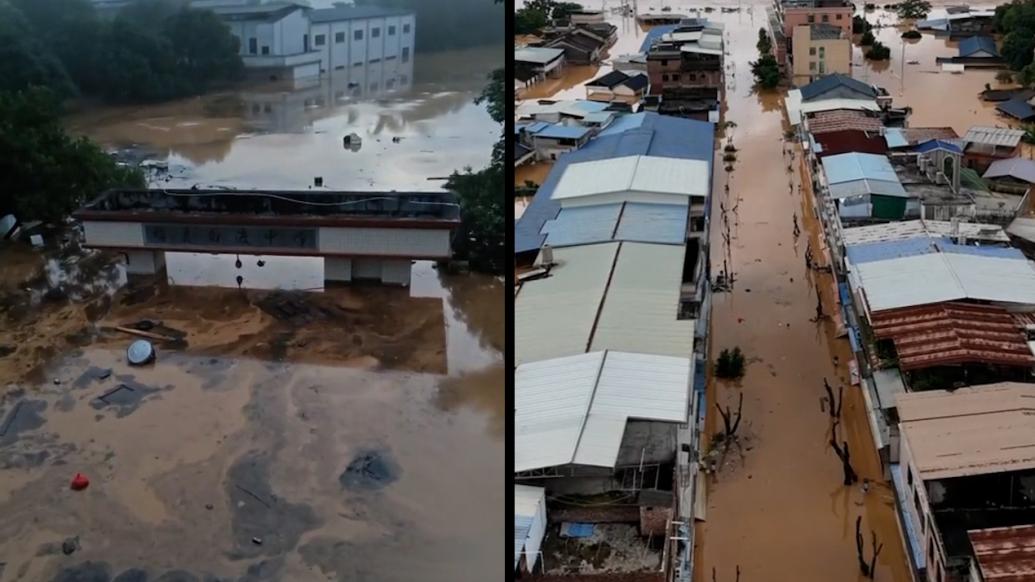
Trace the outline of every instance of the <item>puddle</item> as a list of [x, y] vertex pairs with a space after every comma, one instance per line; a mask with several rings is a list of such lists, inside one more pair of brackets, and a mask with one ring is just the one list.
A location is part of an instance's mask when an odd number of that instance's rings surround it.
[[339, 478], [341, 485], [347, 489], [366, 491], [377, 490], [387, 486], [398, 479], [399, 468], [393, 458], [387, 451], [369, 450], [362, 452], [351, 461]]

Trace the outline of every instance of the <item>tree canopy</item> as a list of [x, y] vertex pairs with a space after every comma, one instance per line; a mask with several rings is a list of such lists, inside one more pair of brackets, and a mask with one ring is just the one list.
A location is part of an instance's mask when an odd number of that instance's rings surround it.
[[756, 44], [756, 47], [760, 55], [771, 54], [773, 46], [770, 37], [765, 28], [760, 28], [758, 32], [758, 40]]
[[51, 91], [40, 87], [14, 92], [0, 92], [0, 215], [12, 212], [22, 220], [58, 220], [65, 216], [89, 197], [111, 187], [144, 187], [144, 179], [139, 170], [120, 166], [100, 148], [85, 138], [74, 138], [66, 134], [61, 124], [59, 98]]
[[413, 10], [416, 15], [416, 50], [422, 51], [453, 50], [500, 43], [504, 42], [507, 13], [502, 3], [483, 0], [356, 0], [356, 5], [368, 5]]
[[769, 89], [776, 87], [780, 83], [781, 75], [778, 62], [772, 52], [772, 42], [767, 32], [764, 28], [760, 28], [758, 32], [758, 40], [755, 46], [759, 52], [760, 58], [756, 61], [750, 62], [751, 70], [756, 82], [759, 86]]
[[1020, 79], [1026, 84], [1031, 84], [1035, 79], [1035, 70], [1032, 70], [1033, 54], [1035, 50], [1035, 0], [1015, 0], [1008, 4], [1001, 5], [996, 8], [995, 22], [997, 30], [1003, 35], [1001, 53], [1004, 59], [1011, 69], [1021, 72]]
[[243, 71], [236, 40], [224, 23], [212, 11], [191, 9], [178, 0], [139, 0], [125, 7], [112, 19], [102, 19], [88, 0], [0, 0], [0, 39], [9, 57], [1, 67], [23, 70], [21, 75], [4, 75], [0, 88], [14, 90], [36, 85], [49, 87], [62, 96], [77, 94], [118, 102], [139, 102], [174, 98], [203, 92], [213, 85], [238, 79]]
[[925, 18], [932, 8], [931, 3], [926, 0], [904, 0], [896, 5], [896, 11], [900, 19], [920, 19]]

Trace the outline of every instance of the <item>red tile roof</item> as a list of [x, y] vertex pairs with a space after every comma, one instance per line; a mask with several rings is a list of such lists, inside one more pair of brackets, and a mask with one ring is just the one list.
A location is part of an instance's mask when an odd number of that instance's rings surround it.
[[1021, 582], [1035, 580], [1035, 525], [1019, 526], [972, 530], [968, 533], [983, 579], [987, 582]]
[[884, 127], [879, 118], [872, 117], [861, 111], [849, 110], [834, 110], [815, 113], [808, 121], [809, 131], [815, 136], [830, 132], [848, 130], [856, 130], [878, 132]]
[[973, 363], [1029, 367], [1035, 365], [1035, 361], [1019, 322], [1004, 308], [956, 302], [947, 302], [938, 304], [882, 311], [871, 314], [872, 327], [876, 338], [894, 340], [901, 370], [920, 369], [934, 366]]

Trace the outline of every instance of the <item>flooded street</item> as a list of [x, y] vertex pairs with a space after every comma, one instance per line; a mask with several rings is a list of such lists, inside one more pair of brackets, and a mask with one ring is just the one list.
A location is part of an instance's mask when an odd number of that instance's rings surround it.
[[[0, 559], [0, 581], [27, 580], [470, 581], [493, 579], [504, 560], [504, 293], [500, 279], [483, 275], [446, 275], [429, 261], [414, 262], [410, 289], [359, 284], [324, 288], [322, 260], [242, 256], [243, 290], [233, 281], [233, 255], [168, 254], [167, 277], [130, 279], [112, 255], [79, 252], [50, 233], [45, 255], [20, 246], [0, 248], [0, 375], [6, 387], [0, 399]], [[321, 175], [327, 188], [435, 190], [453, 169], [485, 166], [500, 129], [473, 100], [503, 52], [500, 46], [456, 53], [418, 54], [385, 94], [383, 79], [363, 97], [334, 99], [334, 84], [255, 97], [249, 92], [218, 94], [172, 104], [78, 112], [68, 123], [110, 147], [139, 149], [170, 168], [159, 184], [305, 188]], [[126, 348], [137, 336], [125, 330], [156, 334], [157, 361], [142, 367], [128, 365]], [[364, 139], [359, 151], [344, 150], [341, 136], [354, 132]], [[91, 481], [85, 490], [73, 491], [68, 484], [78, 472]]]

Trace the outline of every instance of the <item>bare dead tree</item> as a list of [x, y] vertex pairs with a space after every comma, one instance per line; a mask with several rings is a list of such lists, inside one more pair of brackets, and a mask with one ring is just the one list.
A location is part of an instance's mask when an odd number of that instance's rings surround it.
[[716, 406], [723, 420], [724, 428], [724, 442], [728, 448], [730, 442], [734, 439], [742, 417], [743, 392], [739, 393], [738, 407], [734, 416], [729, 406], [724, 409], [716, 402]]
[[829, 444], [834, 450], [837, 457], [841, 460], [844, 476], [843, 481], [843, 485], [848, 486], [852, 485], [858, 481], [858, 476], [851, 465], [850, 460], [850, 453], [847, 441], [842, 441], [839, 445], [838, 438], [837, 429], [839, 425], [839, 420], [835, 420], [833, 427], [832, 434]]
[[838, 398], [835, 399], [833, 391], [826, 378], [823, 381], [827, 395], [828, 401], [830, 404], [829, 413], [832, 419], [836, 420], [840, 419], [843, 400], [843, 385], [839, 387]]
[[856, 544], [860, 570], [863, 576], [873, 580], [875, 576], [875, 569], [876, 561], [883, 547], [883, 543], [879, 543], [875, 531], [871, 529], [871, 546], [873, 549], [873, 554], [868, 563], [865, 557], [864, 543], [861, 526], [863, 516], [859, 515], [856, 521]]
[[823, 308], [822, 297], [821, 293], [820, 288], [817, 281], [815, 289], [817, 301], [816, 310], [816, 316], [809, 321], [818, 322], [828, 318], [829, 316], [824, 312]]

